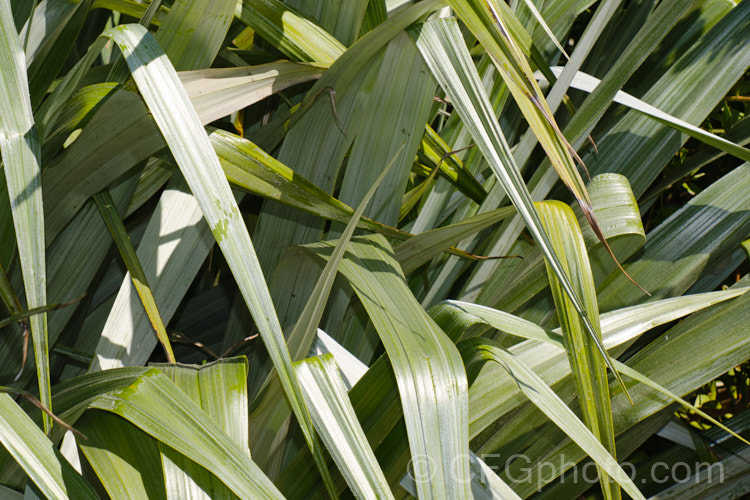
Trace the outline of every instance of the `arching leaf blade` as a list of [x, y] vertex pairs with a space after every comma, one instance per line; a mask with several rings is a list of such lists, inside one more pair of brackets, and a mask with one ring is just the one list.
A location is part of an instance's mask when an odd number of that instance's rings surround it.
[[174, 69], [146, 29], [139, 25], [126, 25], [114, 28], [106, 33], [120, 47], [134, 79], [197, 201], [224, 255], [258, 328], [281, 380], [288, 398], [299, 421], [317, 464], [330, 492], [335, 491], [292, 367], [291, 361], [266, 283], [246, 227], [214, 151], [195, 111], [191, 105]]

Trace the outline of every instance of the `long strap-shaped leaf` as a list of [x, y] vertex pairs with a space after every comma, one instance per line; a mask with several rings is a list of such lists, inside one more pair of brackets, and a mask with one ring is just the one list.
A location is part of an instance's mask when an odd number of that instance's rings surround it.
[[316, 61], [326, 64], [331, 64], [344, 52], [345, 47], [329, 33], [297, 11], [279, 0], [245, 0], [237, 4], [236, 16], [282, 52], [294, 59], [302, 61]]
[[[165, 52], [176, 69], [181, 70], [192, 70], [210, 66], [223, 45], [223, 40], [226, 35], [232, 20], [237, 1], [232, 0], [175, 0], [171, 5], [169, 14], [160, 28], [156, 33], [155, 37], [160, 46], [165, 48]], [[150, 13], [147, 11], [142, 19], [141, 25], [148, 26], [147, 18]]]
[[[248, 363], [245, 357], [221, 359], [215, 362], [203, 365], [162, 364], [154, 365], [166, 375], [189, 397], [204, 410], [211, 419], [243, 450], [248, 450], [248, 423], [247, 371]], [[167, 498], [180, 500], [191, 497], [191, 491], [197, 488], [206, 492], [207, 497], [215, 500], [235, 498], [233, 494], [213, 475], [187, 458], [163, 444], [159, 444], [164, 472], [164, 480], [167, 486]]]
[[486, 339], [472, 339], [477, 341], [476, 348], [485, 359], [497, 362], [506, 370], [516, 382], [521, 391], [558, 426], [562, 429], [612, 477], [632, 498], [645, 499], [632, 480], [622, 469], [617, 462], [563, 401], [555, 393], [549, 386], [510, 352]]
[[74, 45], [74, 41], [83, 26], [91, 2], [87, 0], [72, 2], [56, 0], [46, 0], [42, 2], [35, 1], [31, 2], [34, 6], [28, 19], [20, 33], [27, 59], [27, 70], [32, 107], [36, 109], [45, 96], [50, 85], [64, 65]]
[[[309, 350], [329, 298], [340, 262], [363, 214], [379, 186], [394, 164], [401, 153], [401, 149], [383, 170], [378, 178], [373, 184], [348, 222], [331, 255], [311, 292], [307, 302], [286, 341], [294, 361], [302, 359]], [[263, 382], [261, 391], [264, 395], [260, 402], [255, 404], [251, 419], [263, 425], [263, 431], [253, 444], [253, 448], [263, 450], [267, 461], [264, 470], [269, 471], [268, 462], [281, 465], [273, 459], [276, 454], [280, 459], [282, 454], [273, 451], [284, 440], [280, 438], [285, 435], [287, 418], [279, 418], [283, 414], [288, 415], [289, 411], [285, 401], [279, 398], [278, 378], [269, 373]], [[320, 420], [315, 420], [316, 429], [320, 427]], [[277, 422], [279, 426], [266, 424], [268, 422]], [[325, 437], [326, 444], [330, 449], [331, 443]]]
[[[659, 109], [623, 91], [617, 91], [614, 96], [613, 101], [640, 112], [665, 125], [669, 126], [703, 142], [719, 149], [724, 152], [746, 161], [750, 161], [750, 150], [735, 143], [704, 130]], [[593, 93], [602, 81], [586, 73], [579, 71], [574, 76], [570, 86], [589, 93]], [[551, 67], [551, 71], [556, 75], [560, 75], [563, 69], [559, 67]]]
[[[682, 317], [720, 302], [734, 298], [747, 292], [748, 288], [735, 288], [722, 291], [682, 296], [616, 310], [602, 315], [601, 325], [605, 346], [610, 349], [634, 339], [642, 333], [654, 327]], [[564, 342], [559, 329], [551, 331], [527, 320], [503, 311], [472, 303], [456, 301], [445, 301], [444, 306], [455, 309], [472, 318], [464, 317], [468, 324], [478, 321], [515, 336], [556, 346], [564, 351]], [[747, 441], [703, 411], [670, 391], [667, 388], [617, 360], [612, 360], [619, 371], [663, 394], [698, 414], [713, 424], [742, 441]], [[525, 353], [533, 353], [533, 343], [530, 350], [525, 350]], [[520, 354], [522, 361], [526, 362], [525, 354]], [[537, 371], [544, 370], [538, 367]]]
[[467, 237], [476, 233], [487, 227], [515, 214], [514, 207], [503, 207], [496, 210], [479, 214], [449, 225], [420, 233], [397, 245], [394, 249], [396, 257], [404, 271], [407, 275], [442, 252], [450, 245], [461, 241]]
[[121, 255], [153, 328], [164, 349], [168, 361], [172, 363], [176, 361], [165, 327], [146, 276], [115, 204], [108, 189], [93, 196], [94, 200], [111, 235]]
[[[169, 500], [165, 483], [165, 475], [160, 458], [159, 447], [164, 445], [131, 423], [117, 415], [102, 411], [86, 412], [75, 424], [87, 438], [76, 444], [110, 498], [146, 498], [156, 500]], [[193, 463], [194, 467], [201, 470], [203, 474], [214, 477], [207, 470]], [[190, 498], [187, 494], [181, 498]], [[214, 479], [225, 488], [224, 484]]]
[[509, 26], [511, 17], [510, 9], [499, 0], [449, 0], [449, 4], [485, 48], [507, 86], [530, 128], [535, 134], [562, 181], [572, 192], [584, 209], [590, 202], [584, 183], [574, 164], [571, 154], [577, 156], [557, 126], [551, 111], [535, 80], [527, 59]]
[[99, 396], [91, 404], [90, 408], [111, 412], [127, 420], [148, 434], [211, 472], [241, 499], [279, 499], [284, 497], [251, 459], [246, 448], [237, 445], [236, 441], [231, 437], [189, 397], [184, 393], [165, 375], [151, 367], [130, 385]]
[[275, 62], [256, 66], [233, 68], [212, 68], [189, 71], [179, 73], [180, 79], [203, 123], [209, 123], [257, 102], [268, 96], [287, 87], [319, 78], [325, 71], [324, 67], [317, 65], [308, 65], [283, 61]]
[[564, 271], [550, 243], [541, 221], [511, 153], [510, 148], [500, 128], [455, 19], [440, 19], [426, 23], [422, 29], [417, 44], [436, 78], [448, 95], [474, 140], [545, 255], [554, 273], [559, 279], [563, 289], [580, 315], [592, 339], [627, 394], [627, 391], [602, 344], [590, 319]]
[[[340, 269], [362, 302], [382, 341], [394, 371], [404, 416], [419, 498], [467, 498], [469, 494], [468, 438], [466, 430], [468, 415], [466, 373], [454, 345], [441, 329], [431, 320], [409, 289], [387, 242], [381, 235], [369, 235], [352, 239], [345, 259], [341, 262]], [[303, 247], [325, 258], [330, 258], [332, 242], [322, 242]]]
[[[346, 226], [320, 276], [314, 287], [309, 300], [302, 312], [290, 336], [290, 345], [301, 344], [302, 349], [307, 352], [314, 338], [332, 289], [338, 267], [345, 254], [346, 248], [350, 241], [364, 212], [370, 203], [379, 187], [401, 155], [405, 145], [403, 144], [391, 161], [383, 170], [375, 181], [370, 187]], [[296, 336], [306, 340], [300, 342], [292, 341]]]
[[52, 442], [42, 433], [34, 422], [13, 400], [8, 394], [0, 393], [0, 442], [19, 464], [41, 492], [49, 498], [59, 499], [68, 498], [99, 498], [54, 446]]
[[[472, 482], [471, 483], [472, 494], [475, 500], [494, 500], [498, 498], [509, 499], [521, 499], [518, 495], [505, 483], [497, 475], [486, 463], [470, 450], [469, 455]], [[356, 357], [323, 331], [318, 329], [314, 345], [311, 351], [318, 355], [325, 354], [332, 354], [340, 374], [349, 389], [360, 380], [369, 368]], [[413, 495], [416, 495], [416, 485], [411, 475], [407, 473], [400, 483], [405, 488]]]
[[[41, 183], [40, 146], [32, 114], [26, 70], [25, 56], [16, 30], [8, 0], [0, 0], [0, 111], [0, 148], [4, 165], [27, 300], [28, 308], [39, 308], [47, 303], [44, 226]], [[46, 407], [51, 408], [51, 399], [47, 334], [47, 314], [43, 313], [29, 318], [37, 369], [40, 399]], [[51, 418], [45, 415], [44, 422], [45, 429], [48, 433], [52, 424]]]
[[[213, 246], [214, 239], [198, 205], [181, 175], [177, 175], [165, 186], [155, 210], [161, 216], [149, 221], [141, 238], [136, 255], [140, 262], [162, 320], [168, 324], [195, 274]], [[120, 366], [145, 364], [157, 343], [152, 321], [145, 308], [137, 306], [141, 301], [134, 280], [126, 276], [122, 281], [114, 303], [109, 309], [89, 370], [109, 369]], [[179, 244], [165, 252], [157, 251], [157, 241], [163, 241], [164, 235], [179, 235]], [[138, 346], [128, 348], [122, 346]]]
[[[562, 291], [558, 280], [548, 264], [547, 268], [552, 293], [578, 395], [584, 422], [612, 456], [616, 458], [608, 378], [603, 360], [588, 339], [579, 315], [571, 306], [570, 302]], [[599, 314], [593, 278], [581, 231], [569, 206], [559, 201], [548, 201], [536, 204], [555, 250], [559, 255], [570, 279], [582, 299], [594, 326], [599, 329]], [[599, 466], [600, 483], [606, 499], [621, 498], [620, 490], [609, 479], [604, 469]]]
[[215, 153], [195, 111], [191, 105], [174, 69], [147, 30], [141, 25], [127, 25], [114, 28], [106, 33], [121, 49], [135, 81], [200, 207], [224, 255], [258, 328], [290, 402], [326, 484], [331, 492], [335, 491], [298, 384], [280, 325], [248, 232]]
[[295, 364], [296, 369], [314, 420], [321, 435], [344, 477], [357, 498], [375, 498], [390, 499], [394, 497], [357, 418], [336, 364], [331, 353], [318, 357], [308, 358]]
[[[161, 149], [164, 145], [158, 133], [146, 133], [151, 129], [157, 131], [139, 97], [127, 91], [113, 93], [103, 104], [75, 142], [55, 163], [56, 168], [46, 169], [43, 177], [47, 240], [51, 242], [92, 194], [102, 190], [125, 172]], [[205, 124], [243, 108], [287, 87], [314, 77], [322, 70], [311, 67], [284, 62], [279, 62], [257, 67], [199, 70], [181, 73], [180, 78], [201, 120]], [[92, 181], [87, 186], [81, 179]], [[95, 87], [88, 90], [95, 95]], [[97, 175], [90, 175], [95, 170]]]

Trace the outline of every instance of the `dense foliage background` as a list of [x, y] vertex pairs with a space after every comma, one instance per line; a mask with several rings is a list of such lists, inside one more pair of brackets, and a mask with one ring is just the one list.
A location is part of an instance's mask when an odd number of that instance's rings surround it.
[[218, 0], [0, 0], [0, 496], [10, 498], [315, 498], [530, 498], [736, 498], [750, 491], [747, 400], [750, 381], [750, 278], [750, 120], [750, 3], [727, 0]]

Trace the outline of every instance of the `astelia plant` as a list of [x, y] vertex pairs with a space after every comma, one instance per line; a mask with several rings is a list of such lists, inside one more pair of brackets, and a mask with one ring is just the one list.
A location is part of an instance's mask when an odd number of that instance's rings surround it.
[[721, 0], [34, 0], [0, 0], [0, 496], [9, 498], [456, 498], [647, 498], [725, 498], [749, 491], [745, 368], [750, 355], [749, 241], [750, 233], [750, 79], [750, 3]]

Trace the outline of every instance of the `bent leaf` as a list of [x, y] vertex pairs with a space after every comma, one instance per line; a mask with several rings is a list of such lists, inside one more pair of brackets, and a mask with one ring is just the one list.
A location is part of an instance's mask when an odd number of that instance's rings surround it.
[[[466, 430], [468, 416], [467, 379], [459, 354], [452, 342], [424, 311], [408, 288], [386, 240], [379, 235], [352, 238], [346, 258], [341, 263], [340, 269], [364, 305], [384, 345], [394, 370], [406, 422], [407, 434], [412, 455], [416, 482], [420, 498], [466, 498], [469, 494], [468, 436]], [[324, 242], [303, 247], [324, 258], [330, 255], [332, 242]]]
[[73, 468], [52, 443], [21, 408], [13, 400], [7, 393], [0, 393], [0, 442], [23, 469], [39, 490], [49, 498], [75, 498], [94, 499], [99, 498], [91, 488]]
[[103, 395], [94, 400], [90, 408], [108, 411], [124, 418], [151, 436], [210, 471], [240, 498], [283, 498], [277, 489], [251, 460], [249, 454], [240, 447], [197, 405], [163, 374], [153, 368], [143, 373], [135, 382], [128, 386]]
[[[488, 98], [479, 78], [455, 19], [440, 19], [426, 23], [421, 30], [417, 44], [439, 83], [450, 97], [464, 124], [471, 133], [479, 148], [538, 244], [576, 310], [580, 314], [590, 338], [596, 345], [610, 368], [619, 380], [608, 354], [601, 344], [593, 324], [564, 271], [544, 229], [538, 213], [533, 205], [530, 195], [524, 183], [509, 147], [495, 117]], [[622, 387], [627, 392], [624, 383], [620, 380]], [[581, 205], [582, 209], [591, 204], [587, 201], [587, 205]]]
[[291, 361], [266, 283], [246, 227], [220, 165], [197, 115], [168, 60], [145, 28], [139, 25], [127, 25], [114, 28], [106, 33], [120, 48], [137, 84], [203, 213], [223, 253], [260, 332], [294, 411], [298, 418], [308, 444], [329, 490], [334, 490], [323, 456], [322, 450], [316, 437], [291, 365]]
[[488, 361], [496, 362], [505, 369], [516, 382], [518, 388], [579, 446], [613, 479], [633, 498], [646, 499], [613, 457], [559, 397], [539, 377], [512, 354], [506, 350], [484, 339], [473, 339], [478, 354]]

